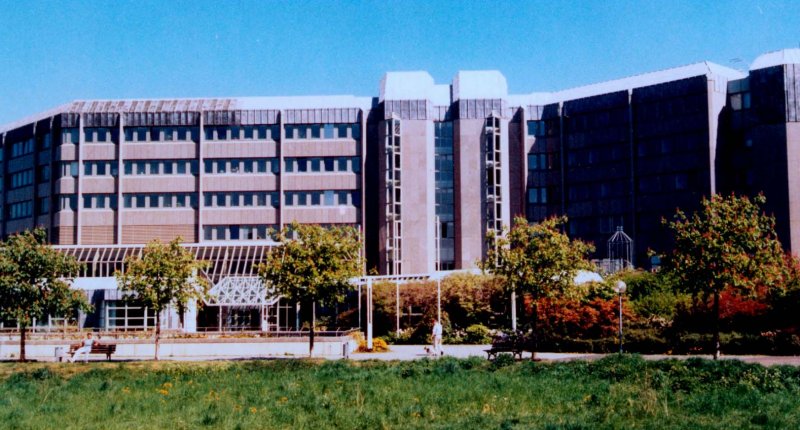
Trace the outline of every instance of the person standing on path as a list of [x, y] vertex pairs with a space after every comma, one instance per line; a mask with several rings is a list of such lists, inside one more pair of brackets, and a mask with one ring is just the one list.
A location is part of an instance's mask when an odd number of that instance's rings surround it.
[[434, 317], [433, 321], [432, 336], [433, 351], [434, 355], [438, 357], [444, 354], [441, 348], [442, 344], [442, 327], [440, 323]]
[[91, 351], [92, 347], [94, 343], [94, 339], [92, 338], [92, 334], [90, 331], [82, 342], [81, 347], [76, 350], [70, 360], [73, 364], [75, 362], [79, 354], [84, 354], [84, 363], [88, 362], [89, 355]]

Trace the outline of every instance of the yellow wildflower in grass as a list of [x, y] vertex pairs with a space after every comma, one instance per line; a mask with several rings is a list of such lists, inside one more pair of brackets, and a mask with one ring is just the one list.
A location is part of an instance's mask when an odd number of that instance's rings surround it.
[[174, 387], [173, 386], [173, 384], [169, 382], [164, 382], [166, 383], [162, 384], [162, 387], [166, 389]]
[[250, 407], [249, 409], [250, 413], [254, 414], [258, 412], [258, 409], [255, 407]]
[[121, 391], [125, 394], [129, 394], [131, 392], [130, 388], [126, 387], [123, 387]]
[[169, 391], [165, 389], [159, 389], [156, 391], [165, 396], [169, 395]]
[[285, 397], [281, 397], [279, 401], [280, 403], [284, 403], [288, 402], [288, 398], [284, 396]]

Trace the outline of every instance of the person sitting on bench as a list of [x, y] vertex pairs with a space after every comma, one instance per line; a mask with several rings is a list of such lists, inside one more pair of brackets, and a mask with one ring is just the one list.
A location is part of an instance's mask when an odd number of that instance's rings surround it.
[[78, 356], [79, 355], [84, 353], [84, 363], [88, 362], [89, 355], [91, 352], [94, 341], [92, 338], [92, 334], [90, 331], [82, 342], [81, 347], [76, 350], [70, 360], [73, 364]]

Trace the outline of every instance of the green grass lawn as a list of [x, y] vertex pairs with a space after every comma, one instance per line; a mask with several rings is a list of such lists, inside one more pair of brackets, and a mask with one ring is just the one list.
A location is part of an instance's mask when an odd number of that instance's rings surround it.
[[528, 429], [664, 428], [800, 428], [800, 369], [786, 366], [766, 367], [733, 361], [714, 362], [700, 359], [647, 362], [636, 356], [611, 357], [593, 362], [547, 363], [511, 362], [504, 357], [492, 364], [483, 359], [392, 362], [365, 362], [289, 360], [186, 363], [173, 362], [68, 364], [0, 364], [0, 428], [27, 428], [149, 428], [172, 429], [219, 428], [365, 429], [388, 428]]

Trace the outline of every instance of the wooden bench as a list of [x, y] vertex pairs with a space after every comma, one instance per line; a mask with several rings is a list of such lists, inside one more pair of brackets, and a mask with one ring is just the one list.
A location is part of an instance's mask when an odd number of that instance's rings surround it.
[[524, 346], [525, 342], [523, 337], [519, 335], [501, 335], [493, 337], [491, 349], [485, 350], [488, 360], [492, 360], [502, 353], [511, 353], [512, 357], [517, 358], [521, 361], [523, 351], [525, 350]]
[[[92, 346], [90, 354], [101, 354], [105, 355], [110, 362], [111, 355], [116, 352], [116, 344], [100, 344], [95, 342]], [[70, 346], [69, 355], [74, 356], [75, 352], [83, 345], [81, 344], [74, 344]]]
[[498, 354], [505, 353], [511, 353], [513, 358], [521, 360], [522, 356], [523, 350], [512, 346], [494, 346], [486, 351], [488, 360], [492, 360], [496, 358]]

